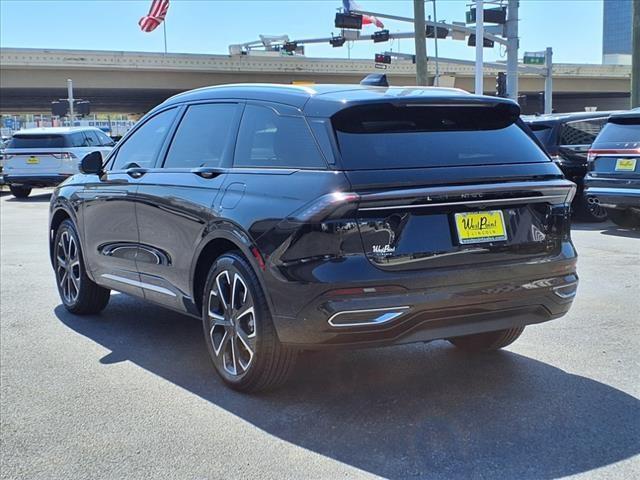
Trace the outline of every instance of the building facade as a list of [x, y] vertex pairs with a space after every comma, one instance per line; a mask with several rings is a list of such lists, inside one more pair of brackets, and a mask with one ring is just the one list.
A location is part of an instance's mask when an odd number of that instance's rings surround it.
[[632, 41], [632, 0], [604, 0], [603, 5], [603, 64], [618, 64], [631, 65]]

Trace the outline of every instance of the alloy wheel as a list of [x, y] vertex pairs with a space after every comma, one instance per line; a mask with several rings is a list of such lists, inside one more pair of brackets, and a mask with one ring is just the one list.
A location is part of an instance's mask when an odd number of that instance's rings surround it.
[[56, 269], [58, 284], [64, 300], [68, 304], [74, 304], [79, 296], [81, 277], [79, 255], [78, 247], [75, 238], [70, 234], [68, 230], [62, 232], [56, 248]]
[[253, 297], [241, 275], [235, 271], [224, 270], [217, 275], [209, 295], [208, 306], [209, 335], [214, 355], [214, 362], [220, 371], [233, 378], [240, 378], [248, 371], [252, 364], [256, 349], [256, 321]]
[[599, 220], [603, 220], [607, 218], [607, 210], [599, 204], [594, 202], [587, 204], [587, 209], [592, 218]]

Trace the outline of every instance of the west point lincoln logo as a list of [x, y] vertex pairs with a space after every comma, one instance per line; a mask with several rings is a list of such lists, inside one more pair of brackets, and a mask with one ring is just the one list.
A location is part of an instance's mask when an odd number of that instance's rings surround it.
[[373, 253], [377, 254], [388, 255], [394, 252], [396, 247], [392, 247], [388, 244], [383, 246], [379, 245], [373, 245]]
[[485, 216], [479, 217], [481, 218], [467, 217], [461, 219], [462, 225], [465, 230], [481, 230], [490, 229], [494, 228], [498, 226], [497, 220], [492, 220]]

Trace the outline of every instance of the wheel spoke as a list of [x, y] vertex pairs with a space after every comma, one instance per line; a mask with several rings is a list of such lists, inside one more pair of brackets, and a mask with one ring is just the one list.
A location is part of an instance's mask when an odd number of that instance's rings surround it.
[[227, 329], [225, 329], [222, 337], [217, 347], [215, 342], [214, 335], [214, 330], [217, 325], [213, 325], [210, 331], [210, 335], [215, 355], [219, 356], [224, 349], [230, 337], [229, 336]]
[[218, 295], [226, 311], [229, 305], [228, 299], [225, 296], [225, 291], [222, 287], [221, 283], [220, 278], [224, 276], [226, 280], [226, 284], [230, 287], [230, 281], [228, 271], [225, 270], [216, 277], [216, 283], [218, 291]]
[[251, 340], [247, 337], [245, 333], [238, 329], [237, 332], [237, 337], [239, 341], [238, 347], [244, 350], [248, 354], [248, 358], [245, 362], [242, 358], [242, 356], [238, 355], [238, 361], [243, 370], [246, 371], [249, 367], [253, 358], [254, 354], [254, 348]]
[[208, 316], [214, 320], [213, 325], [226, 323], [223, 315], [216, 312], [212, 309], [213, 302], [217, 302], [217, 298], [219, 298], [215, 292], [211, 291], [210, 293], [208, 309]]
[[[247, 288], [244, 282], [240, 276], [236, 273], [234, 276], [232, 291], [231, 306], [233, 310], [237, 310], [239, 307], [243, 306], [246, 300], [247, 296]], [[240, 300], [240, 303], [237, 301]], [[238, 298], [235, 297], [238, 296]]]
[[230, 341], [229, 342], [231, 346], [232, 367], [232, 371], [230, 373], [237, 375], [238, 373], [236, 357], [235, 337], [230, 337]]

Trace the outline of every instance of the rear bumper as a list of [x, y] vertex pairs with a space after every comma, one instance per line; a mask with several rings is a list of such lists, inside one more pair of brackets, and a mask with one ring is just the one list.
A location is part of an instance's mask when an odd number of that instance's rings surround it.
[[574, 248], [569, 243], [559, 256], [547, 260], [545, 264], [536, 262], [480, 268], [481, 272], [465, 275], [460, 272], [448, 272], [458, 283], [444, 281], [441, 286], [427, 286], [419, 274], [401, 283], [398, 277], [386, 283], [396, 285], [392, 293], [336, 296], [334, 289], [323, 293], [308, 304], [295, 316], [273, 315], [281, 342], [303, 348], [362, 347], [421, 342], [485, 332], [544, 322], [563, 316], [569, 310], [577, 290], [578, 280], [575, 270], [576, 261]]
[[588, 176], [585, 191], [586, 199], [596, 199], [603, 206], [609, 208], [640, 208], [640, 180], [618, 179], [590, 178]]
[[7, 184], [12, 185], [32, 187], [39, 187], [56, 186], [58, 185], [71, 176], [71, 174], [48, 174], [38, 175], [6, 174], [4, 176], [4, 182]]

